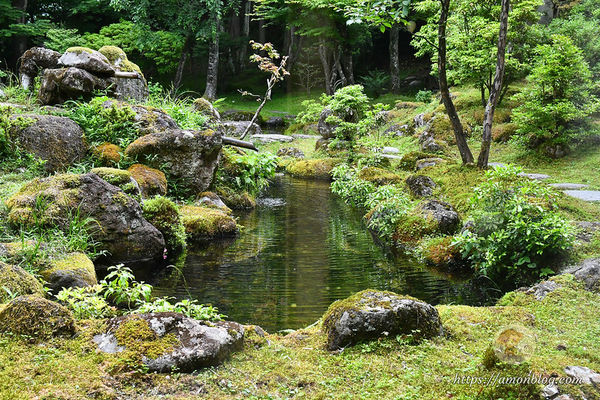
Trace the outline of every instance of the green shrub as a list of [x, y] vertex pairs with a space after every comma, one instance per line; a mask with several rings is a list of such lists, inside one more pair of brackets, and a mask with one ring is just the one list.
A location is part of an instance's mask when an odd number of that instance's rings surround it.
[[460, 248], [463, 256], [470, 261], [477, 270], [488, 277], [519, 285], [552, 273], [551, 261], [572, 247], [574, 239], [572, 229], [564, 219], [556, 213], [557, 203], [553, 193], [541, 183], [519, 176], [520, 168], [509, 166], [486, 172], [487, 181], [477, 187], [471, 199], [471, 214], [469, 228], [456, 238], [455, 244]]
[[378, 70], [371, 70], [365, 76], [360, 77], [360, 81], [363, 86], [366, 93], [370, 96], [374, 98], [378, 98], [383, 94], [387, 92], [390, 80], [390, 76], [386, 72]]
[[251, 194], [256, 195], [266, 187], [275, 175], [278, 162], [278, 158], [274, 155], [270, 153], [251, 153], [240, 155], [229, 149], [224, 149], [223, 152], [222, 168], [218, 171], [218, 179], [222, 185], [229, 187], [239, 192], [247, 191]]
[[520, 93], [516, 95], [516, 99], [520, 106], [513, 110], [513, 121], [517, 126], [517, 133], [528, 146], [535, 147], [543, 143], [560, 144], [566, 144], [572, 135], [577, 132], [576, 124], [597, 110], [599, 105], [598, 99], [591, 95], [590, 91], [592, 87], [591, 74], [588, 66], [583, 57], [581, 50], [575, 46], [569, 38], [561, 35], [553, 35], [551, 44], [540, 45], [536, 49], [536, 61], [528, 80], [530, 84]]
[[432, 101], [433, 97], [433, 92], [428, 90], [420, 90], [416, 95], [415, 99], [417, 102], [421, 102], [429, 104]]
[[369, 195], [374, 192], [376, 187], [373, 183], [359, 179], [357, 175], [356, 169], [351, 167], [347, 164], [341, 164], [333, 169], [332, 172], [333, 181], [331, 185], [331, 191], [342, 198], [346, 203], [358, 208], [364, 208]]

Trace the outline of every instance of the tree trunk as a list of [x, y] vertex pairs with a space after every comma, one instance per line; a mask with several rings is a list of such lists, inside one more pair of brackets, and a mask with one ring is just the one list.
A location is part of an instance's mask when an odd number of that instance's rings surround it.
[[333, 95], [332, 75], [331, 66], [329, 60], [329, 51], [326, 45], [321, 39], [321, 43], [319, 46], [319, 56], [322, 64], [325, 80], [325, 87], [327, 95]]
[[479, 168], [487, 168], [492, 137], [492, 127], [494, 114], [498, 99], [502, 89], [502, 85], [505, 66], [505, 56], [507, 40], [508, 20], [508, 16], [510, 8], [510, 0], [502, 0], [502, 6], [498, 46], [496, 69], [493, 86], [491, 87], [489, 97], [485, 111], [484, 118], [482, 143], [480, 152], [477, 163]]
[[447, 79], [446, 64], [446, 29], [449, 10], [450, 0], [441, 0], [441, 14], [438, 29], [438, 72], [441, 98], [453, 128], [456, 141], [462, 160], [463, 164], [472, 163], [474, 159], [465, 137], [464, 130], [454, 104], [450, 95]]
[[203, 97], [209, 100], [215, 100], [217, 97], [218, 73], [219, 65], [219, 33], [220, 29], [218, 29], [213, 39], [209, 45], [208, 67], [207, 69], [206, 88]]
[[266, 41], [266, 31], [265, 24], [263, 20], [259, 20], [258, 25], [259, 23], [259, 42], [264, 44]]
[[347, 49], [346, 49], [343, 54], [343, 64], [344, 72], [346, 76], [348, 83], [348, 84], [353, 85], [355, 84], [354, 72], [353, 67], [353, 56], [351, 50]]
[[240, 71], [243, 71], [248, 61], [248, 43], [250, 32], [250, 15], [252, 11], [252, 1], [247, 1], [244, 8], [244, 14], [243, 23], [242, 34], [245, 39], [245, 43], [241, 46], [239, 57], [239, 67]]
[[176, 72], [173, 82], [173, 88], [177, 89], [181, 86], [185, 65], [188, 59], [190, 54], [193, 47], [194, 38], [190, 35], [186, 37], [180, 58]]
[[[27, 14], [28, 0], [13, 0], [11, 3], [12, 6], [18, 10], [23, 12], [15, 22], [17, 24], [23, 24], [26, 22]], [[22, 56], [27, 49], [27, 37], [23, 36], [15, 36], [13, 40], [14, 48], [16, 59]]]
[[398, 93], [400, 89], [400, 79], [399, 50], [399, 27], [396, 23], [390, 30], [390, 40], [389, 44], [390, 64], [391, 86], [392, 93]]

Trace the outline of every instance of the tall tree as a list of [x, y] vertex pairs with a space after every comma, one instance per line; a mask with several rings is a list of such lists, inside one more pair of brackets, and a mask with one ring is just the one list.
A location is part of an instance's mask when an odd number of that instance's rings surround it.
[[391, 86], [391, 91], [397, 94], [400, 89], [400, 71], [399, 48], [399, 37], [400, 29], [398, 24], [394, 24], [390, 30], [389, 50], [390, 64]]
[[508, 23], [508, 19], [510, 7], [510, 0], [502, 0], [502, 9], [501, 13], [496, 69], [493, 86], [490, 90], [490, 94], [485, 111], [484, 117], [481, 150], [478, 159], [478, 167], [487, 169], [492, 136], [492, 130], [493, 118], [495, 110], [501, 90], [505, 66], [505, 57], [507, 41]]

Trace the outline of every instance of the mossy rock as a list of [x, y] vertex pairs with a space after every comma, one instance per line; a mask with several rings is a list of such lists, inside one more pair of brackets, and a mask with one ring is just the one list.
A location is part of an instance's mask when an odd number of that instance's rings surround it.
[[503, 124], [494, 124], [492, 128], [492, 138], [494, 142], [503, 143], [509, 141], [513, 136], [515, 134], [518, 127], [515, 123], [505, 123]]
[[422, 254], [427, 264], [433, 267], [450, 271], [461, 270], [467, 268], [467, 263], [463, 260], [460, 249], [452, 244], [454, 237], [452, 236], [442, 236], [433, 238], [427, 241], [422, 248]]
[[202, 239], [231, 236], [237, 234], [238, 228], [236, 221], [233, 217], [220, 210], [212, 208], [189, 206], [183, 206], [180, 210], [182, 216], [182, 220], [187, 236], [193, 239]]
[[93, 156], [97, 159], [104, 165], [116, 165], [121, 161], [122, 157], [122, 150], [119, 146], [109, 143], [104, 143], [104, 144], [97, 146], [93, 149]]
[[436, 156], [435, 154], [416, 151], [412, 151], [403, 155], [398, 165], [401, 169], [409, 171], [413, 171], [416, 169], [416, 165], [419, 160], [431, 158]]
[[212, 192], [204, 192], [199, 194], [197, 199], [196, 204], [202, 207], [215, 208], [220, 210], [228, 214], [232, 214], [232, 209], [228, 207], [216, 193]]
[[442, 334], [443, 330], [441, 321], [438, 312], [435, 307], [419, 300], [408, 296], [402, 296], [392, 292], [367, 289], [353, 295], [346, 299], [333, 303], [323, 317], [322, 330], [327, 336], [327, 348], [332, 351], [367, 340], [374, 340], [381, 337], [401, 334], [410, 335], [415, 339], [433, 338]]
[[49, 262], [48, 268], [41, 270], [40, 274], [48, 284], [49, 288], [56, 294], [63, 288], [80, 287], [86, 287], [98, 284], [94, 264], [84, 253], [72, 253], [63, 258], [57, 260], [53, 260]]
[[57, 336], [72, 336], [76, 331], [75, 321], [71, 312], [65, 307], [59, 304], [37, 296], [28, 295], [18, 297], [10, 302], [0, 313], [0, 332], [9, 332], [14, 334], [27, 336], [33, 341], [37, 341], [51, 338]]
[[137, 183], [141, 191], [142, 198], [149, 198], [155, 196], [165, 196], [167, 193], [167, 180], [165, 175], [162, 171], [140, 164], [133, 164], [128, 170], [131, 176]]
[[217, 193], [219, 196], [228, 207], [234, 210], [250, 210], [256, 208], [256, 201], [254, 197], [249, 193], [245, 191], [243, 192], [237, 192], [231, 189], [227, 188], [218, 188]]
[[105, 167], [95, 168], [90, 171], [90, 172], [95, 174], [110, 184], [118, 187], [126, 193], [134, 196], [140, 194], [140, 188], [135, 180], [133, 180], [132, 175], [130, 171], [113, 168]]
[[86, 53], [93, 54], [94, 52], [94, 50], [90, 48], [86, 47], [79, 46], [75, 46], [66, 49], [65, 53], [72, 53], [77, 54]]
[[144, 218], [160, 231], [163, 235], [169, 256], [180, 254], [186, 247], [186, 231], [177, 205], [172, 201], [164, 197], [158, 196], [151, 199], [144, 201], [142, 205]]
[[360, 170], [358, 174], [358, 178], [366, 181], [371, 182], [377, 185], [381, 185], [396, 184], [401, 182], [402, 178], [394, 173], [384, 169], [375, 167], [365, 167]]
[[[227, 110], [221, 113], [221, 118], [225, 121], [250, 121], [253, 119], [255, 112], [251, 111], [237, 110]], [[264, 124], [264, 119], [260, 114], [255, 122], [259, 125]]]
[[528, 361], [535, 351], [536, 343], [536, 337], [530, 330], [522, 326], [514, 325], [502, 329], [495, 335], [494, 339], [484, 354], [483, 359], [483, 363], [488, 369], [500, 363], [504, 363], [514, 365], [518, 365]]
[[295, 177], [315, 179], [330, 180], [331, 178], [331, 170], [341, 163], [340, 159], [334, 158], [326, 158], [322, 159], [300, 160], [292, 163], [287, 166], [286, 169], [289, 174]]
[[42, 297], [44, 296], [44, 292], [42, 284], [31, 274], [18, 266], [11, 265], [0, 262], [0, 303], [3, 303], [10, 299], [12, 295], [34, 295]]
[[116, 46], [103, 46], [97, 51], [106, 57], [112, 66], [116, 67], [117, 70], [125, 72], [136, 72], [143, 76], [143, 75], [139, 66], [129, 60], [125, 52], [120, 48]]

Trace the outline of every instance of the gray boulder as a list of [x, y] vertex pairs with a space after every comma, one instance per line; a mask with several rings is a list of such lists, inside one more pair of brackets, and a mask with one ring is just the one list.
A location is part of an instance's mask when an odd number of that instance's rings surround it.
[[271, 117], [263, 123], [264, 127], [268, 129], [277, 130], [281, 130], [281, 129], [286, 127], [287, 123], [284, 117]]
[[98, 76], [110, 77], [115, 75], [115, 70], [111, 65], [108, 59], [104, 55], [97, 51], [88, 48], [80, 47], [73, 47], [66, 50], [64, 54], [59, 58], [58, 62], [59, 66], [79, 68]]
[[[25, 185], [7, 201], [9, 212], [8, 218], [11, 224], [29, 226], [40, 224], [67, 230], [71, 219], [75, 212], [82, 216], [91, 218], [90, 225], [90, 233], [99, 243], [99, 249], [108, 252], [96, 261], [101, 265], [132, 264], [161, 261], [165, 246], [163, 235], [143, 217], [141, 207], [119, 188], [108, 183], [95, 174], [90, 173], [82, 175], [66, 174], [40, 179], [35, 179]], [[43, 209], [39, 210], [39, 204], [46, 204]]]
[[220, 130], [215, 131], [211, 130], [197, 131], [174, 129], [172, 130], [158, 131], [142, 137], [130, 144], [125, 151], [126, 155], [132, 157], [145, 158], [146, 164], [162, 171], [171, 179], [177, 180], [180, 187], [196, 194], [206, 191], [212, 182], [218, 163], [222, 142], [222, 134]]
[[443, 145], [434, 139], [430, 138], [421, 143], [421, 149], [423, 152], [434, 153], [438, 153], [442, 152], [444, 148]]
[[279, 157], [288, 157], [301, 159], [305, 158], [305, 154], [299, 149], [294, 147], [285, 147], [287, 148], [282, 148], [278, 150], [277, 155]]
[[326, 122], [328, 118], [333, 115], [333, 111], [329, 108], [325, 108], [322, 112], [319, 119], [318, 124], [318, 131], [322, 138], [326, 139], [330, 139], [336, 137], [335, 132], [337, 125]]
[[445, 234], [453, 234], [458, 228], [460, 223], [460, 219], [458, 214], [450, 204], [437, 200], [431, 200], [423, 201], [418, 207], [421, 215], [427, 219], [431, 219], [435, 220], [438, 226], [438, 231]]
[[41, 47], [33, 47], [25, 52], [20, 58], [19, 75], [20, 75], [21, 85], [26, 89], [30, 88], [41, 70], [51, 68], [56, 68], [58, 65], [58, 61], [61, 56], [61, 54], [55, 51]]
[[563, 273], [568, 273], [573, 275], [578, 280], [582, 281], [585, 285], [586, 289], [592, 291], [600, 291], [600, 258], [596, 258], [594, 259], [588, 259], [584, 261], [580, 264], [567, 268]]
[[109, 78], [101, 78], [83, 69], [72, 67], [67, 68], [49, 69], [44, 70], [41, 81], [40, 90], [38, 96], [39, 101], [45, 105], [49, 105], [63, 103], [68, 100], [73, 100], [81, 97], [88, 98], [92, 96], [95, 91], [108, 91], [111, 95], [114, 91], [114, 80]]
[[398, 295], [394, 293], [370, 290], [365, 290], [345, 299], [332, 304], [323, 319], [323, 330], [327, 337], [327, 348], [332, 351], [352, 345], [365, 340], [372, 340], [382, 337], [403, 334], [414, 334], [418, 339], [425, 338], [430, 338], [441, 335], [443, 331], [442, 325], [437, 309], [431, 305], [413, 298]]
[[437, 186], [433, 180], [429, 177], [424, 175], [411, 175], [406, 179], [406, 183], [410, 192], [413, 196], [418, 198], [429, 197], [433, 195], [433, 191]]
[[406, 136], [412, 136], [414, 133], [414, 127], [411, 126], [407, 124], [399, 125], [401, 124], [393, 124], [384, 131], [384, 135], [391, 136], [401, 137]]
[[[250, 121], [225, 121], [220, 124], [223, 128], [225, 136], [240, 137], [251, 123]], [[262, 135], [262, 130], [258, 124], [253, 123], [249, 131], [248, 135]]]
[[18, 119], [22, 122], [13, 124], [10, 130], [10, 135], [22, 148], [35, 155], [46, 162], [44, 166], [47, 172], [51, 173], [65, 169], [83, 159], [87, 151], [87, 146], [85, 142], [84, 133], [80, 126], [69, 118], [47, 115], [22, 114], [24, 115], [12, 116], [13, 120]]
[[234, 322], [217, 322], [213, 323], [191, 319], [178, 313], [164, 312], [119, 317], [108, 321], [106, 332], [95, 336], [93, 339], [100, 351], [108, 353], [118, 353], [126, 350], [126, 343], [119, 342], [119, 328], [125, 324], [136, 326], [136, 334], [140, 334], [142, 341], [160, 343], [161, 339], [168, 337], [173, 339], [170, 345], [166, 345], [161, 355], [155, 355], [139, 354], [143, 363], [152, 371], [169, 373], [175, 369], [182, 372], [191, 372], [204, 368], [218, 366], [229, 357], [231, 353], [241, 349], [243, 345], [244, 330], [243, 326]]
[[169, 130], [179, 129], [177, 122], [167, 113], [163, 110], [154, 107], [130, 104], [121, 101], [113, 100], [108, 100], [101, 105], [105, 108], [116, 107], [127, 107], [131, 109], [135, 115], [134, 120], [137, 128], [142, 135]]
[[442, 158], [433, 157], [431, 158], [426, 158], [418, 160], [415, 164], [416, 168], [417, 171], [425, 168], [430, 167], [436, 166], [445, 162]]
[[251, 136], [251, 141], [265, 144], [278, 142], [281, 143], [288, 143], [293, 141], [294, 139], [292, 136], [276, 134], [256, 134]]

